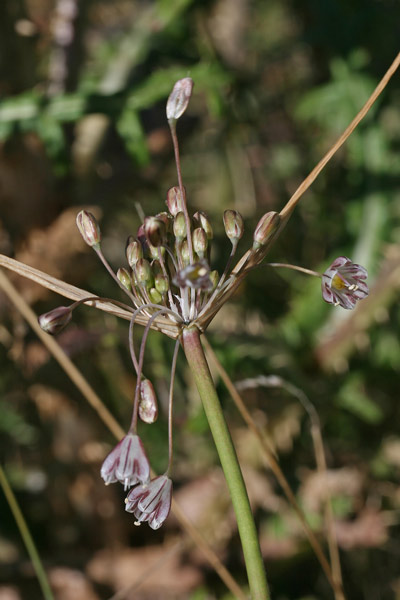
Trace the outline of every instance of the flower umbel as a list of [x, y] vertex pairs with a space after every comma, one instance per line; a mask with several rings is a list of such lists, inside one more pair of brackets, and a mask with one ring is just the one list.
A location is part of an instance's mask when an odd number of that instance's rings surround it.
[[344, 256], [340, 256], [334, 261], [322, 275], [322, 294], [325, 301], [336, 306], [340, 305], [344, 308], [350, 310], [354, 308], [358, 300], [366, 298], [369, 293], [369, 289], [365, 281], [367, 277], [367, 272], [365, 268], [360, 265], [354, 263], [348, 258]]
[[137, 520], [135, 524], [140, 526], [141, 522], [147, 521], [150, 527], [155, 530], [159, 528], [168, 516], [171, 507], [172, 489], [172, 481], [168, 476], [163, 475], [153, 479], [149, 483], [137, 486], [130, 491], [125, 501], [126, 505], [126, 511], [133, 513]]
[[129, 432], [117, 445], [106, 458], [101, 468], [101, 475], [107, 485], [118, 481], [122, 483], [126, 489], [138, 483], [144, 483], [148, 481], [150, 477], [150, 466], [142, 443], [138, 435]]

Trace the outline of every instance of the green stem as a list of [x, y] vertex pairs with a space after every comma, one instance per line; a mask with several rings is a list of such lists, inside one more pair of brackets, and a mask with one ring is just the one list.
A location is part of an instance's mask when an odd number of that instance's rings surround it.
[[2, 466], [0, 464], [0, 484], [3, 490], [18, 527], [20, 533], [32, 562], [45, 600], [55, 600], [47, 577], [33, 539], [15, 496], [9, 484]]
[[256, 529], [239, 463], [214, 385], [200, 340], [200, 332], [195, 328], [188, 328], [183, 331], [182, 342], [185, 353], [203, 404], [225, 476], [230, 493], [237, 520], [239, 533], [241, 540], [251, 593], [252, 600], [270, 600], [267, 581]]

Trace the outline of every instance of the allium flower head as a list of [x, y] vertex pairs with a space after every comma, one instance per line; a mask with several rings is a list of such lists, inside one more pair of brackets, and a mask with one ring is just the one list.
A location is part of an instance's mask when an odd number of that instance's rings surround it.
[[135, 524], [139, 525], [142, 522], [147, 521], [150, 527], [155, 530], [159, 528], [168, 516], [171, 507], [172, 487], [172, 481], [165, 475], [155, 478], [146, 484], [136, 486], [129, 493], [125, 501], [126, 505], [126, 511], [133, 513], [137, 520]]
[[370, 290], [364, 280], [367, 278], [367, 272], [365, 268], [360, 265], [353, 263], [348, 257], [339, 256], [327, 269], [322, 276], [322, 294], [325, 301], [332, 304], [341, 306], [346, 309], [353, 309], [358, 301], [368, 296]]
[[150, 466], [142, 443], [138, 435], [129, 432], [117, 445], [106, 458], [101, 468], [101, 475], [106, 484], [114, 483], [118, 481], [124, 484], [125, 489], [138, 483], [144, 483], [149, 480], [150, 474]]

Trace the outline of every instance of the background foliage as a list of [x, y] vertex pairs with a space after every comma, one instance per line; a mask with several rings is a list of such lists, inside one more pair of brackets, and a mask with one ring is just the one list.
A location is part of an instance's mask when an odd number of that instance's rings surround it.
[[[184, 178], [191, 207], [209, 212], [217, 241], [214, 263], [221, 270], [229, 252], [220, 217], [226, 207], [241, 211], [247, 225], [241, 248], [249, 247], [254, 226], [263, 212], [278, 210], [360, 108], [398, 51], [400, 9], [394, 0], [341, 1], [237, 0], [200, 1], [70, 0], [6, 0], [0, 4], [0, 251], [91, 291], [116, 298], [119, 292], [81, 241], [73, 223], [76, 211], [87, 205], [101, 218], [105, 252], [115, 268], [125, 264], [124, 241], [139, 225], [138, 210], [150, 215], [163, 209], [166, 190], [176, 182], [173, 154], [165, 118], [165, 99], [177, 77], [191, 75], [196, 89], [186, 116], [179, 122]], [[369, 268], [372, 296], [352, 313], [323, 304], [318, 283], [298, 273], [261, 268], [250, 277], [213, 323], [209, 336], [224, 366], [241, 386], [249, 408], [273, 437], [285, 472], [316, 531], [321, 531], [321, 505], [327, 485], [332, 493], [347, 596], [353, 600], [399, 598], [399, 477], [400, 457], [398, 382], [400, 359], [398, 288], [400, 280], [400, 91], [398, 74], [362, 123], [304, 197], [270, 258], [322, 271], [337, 255], [347, 255]], [[158, 532], [133, 527], [132, 517], [124, 513], [120, 489], [103, 487], [98, 467], [114, 440], [19, 316], [2, 295], [0, 335], [0, 423], [1, 457], [60, 599], [103, 599], [129, 584], [160, 557], [180, 533], [173, 518]], [[256, 513], [273, 595], [278, 600], [332, 598], [327, 584], [293, 514], [261, 458], [256, 442], [245, 428], [221, 384], [219, 391], [237, 444]], [[245, 581], [234, 524], [205, 419], [181, 356], [177, 384], [174, 479], [177, 498], [240, 581]], [[126, 342], [127, 327], [113, 318], [82, 307], [72, 326], [58, 339], [122, 424], [128, 424], [134, 380]], [[227, 592], [197, 551], [181, 549], [160, 562], [155, 573], [125, 598], [224, 598]], [[4, 496], [0, 496], [0, 598], [41, 598]], [[142, 429], [154, 469], [163, 470], [166, 462], [165, 404], [172, 345], [155, 333], [147, 349], [146, 371], [156, 384], [163, 414], [156, 425]], [[316, 475], [309, 423], [296, 398], [280, 387], [263, 388], [261, 376], [277, 375], [303, 391], [319, 412], [330, 466], [324, 481]], [[55, 306], [60, 300], [30, 282], [13, 279], [38, 314]]]

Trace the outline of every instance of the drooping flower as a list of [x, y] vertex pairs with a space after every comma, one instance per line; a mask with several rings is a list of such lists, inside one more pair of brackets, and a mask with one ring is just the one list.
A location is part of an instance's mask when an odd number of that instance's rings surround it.
[[114, 483], [118, 481], [122, 483], [126, 489], [138, 483], [144, 483], [148, 481], [150, 477], [150, 469], [149, 462], [142, 443], [138, 435], [129, 432], [117, 445], [106, 458], [101, 468], [101, 475], [106, 484]]
[[168, 476], [164, 475], [155, 478], [148, 483], [134, 487], [129, 493], [125, 501], [126, 504], [125, 511], [133, 513], [137, 520], [135, 524], [139, 525], [146, 521], [152, 529], [156, 530], [160, 527], [168, 516], [171, 507], [172, 489], [172, 481]]
[[354, 263], [348, 258], [344, 256], [340, 256], [334, 261], [322, 275], [322, 294], [325, 301], [336, 306], [339, 305], [346, 309], [353, 309], [358, 300], [368, 297], [369, 289], [365, 281], [367, 277], [367, 272], [365, 268], [360, 265]]

